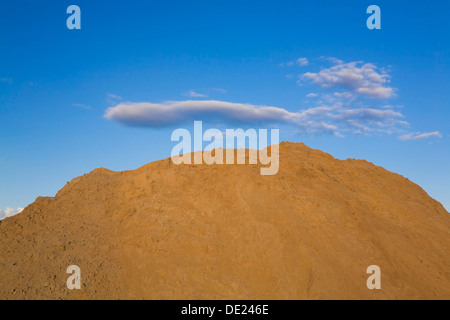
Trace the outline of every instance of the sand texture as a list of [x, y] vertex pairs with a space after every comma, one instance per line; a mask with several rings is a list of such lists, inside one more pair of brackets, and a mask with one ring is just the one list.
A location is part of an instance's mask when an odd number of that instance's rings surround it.
[[[154, 162], [132, 171], [115, 172], [100, 168], [72, 180], [53, 197], [40, 197], [20, 214], [0, 222], [0, 299], [450, 299], [450, 214], [417, 185], [401, 176], [362, 160], [338, 160], [323, 152], [311, 149], [302, 144], [284, 142], [280, 146], [280, 169], [276, 176], [261, 176], [258, 165], [175, 165], [168, 159]], [[69, 265], [78, 265], [81, 269], [82, 290], [68, 290], [66, 269]], [[377, 264], [381, 269], [382, 290], [368, 290], [366, 268]]]

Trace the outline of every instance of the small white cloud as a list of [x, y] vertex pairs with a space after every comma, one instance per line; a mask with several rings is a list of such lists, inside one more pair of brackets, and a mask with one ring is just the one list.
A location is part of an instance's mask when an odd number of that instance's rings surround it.
[[308, 66], [309, 64], [309, 62], [307, 58], [303, 57], [299, 58], [298, 58], [296, 62], [298, 65], [303, 66]]
[[7, 208], [4, 210], [0, 210], [0, 220], [2, 220], [4, 219], [15, 215], [18, 214], [24, 210], [24, 208], [19, 208], [15, 209], [11, 208]]
[[401, 109], [405, 107], [402, 105], [383, 105], [382, 108], [387, 109]]
[[207, 97], [208, 95], [196, 92], [197, 91], [191, 90], [189, 92], [185, 94], [186, 96], [193, 97]]
[[354, 97], [354, 95], [352, 93], [348, 92], [335, 92], [334, 95], [335, 97], [345, 99], [350, 99]]
[[304, 57], [300, 57], [294, 61], [290, 61], [285, 63], [280, 63], [279, 66], [282, 67], [291, 67], [295, 65], [302, 66], [308, 66], [309, 64], [309, 63], [308, 59]]
[[120, 96], [115, 94], [109, 93], [107, 95], [106, 101], [110, 104], [114, 104], [118, 103], [118, 102], [123, 100], [124, 99]]
[[90, 106], [82, 104], [75, 103], [71, 104], [76, 107], [88, 110], [92, 109]]
[[111, 93], [109, 93], [107, 94], [108, 98], [119, 100], [122, 100], [122, 97]]
[[195, 98], [204, 98], [208, 97], [211, 93], [215, 93], [226, 94], [227, 92], [225, 89], [221, 88], [210, 88], [212, 89], [203, 90], [203, 93], [198, 92], [194, 90], [190, 90], [182, 95], [190, 97]]
[[337, 64], [329, 68], [323, 69], [317, 73], [309, 72], [302, 74], [300, 78], [300, 82], [311, 81], [316, 84], [325, 89], [342, 88], [347, 90], [356, 95], [377, 99], [385, 99], [395, 97], [394, 89], [388, 85], [391, 77], [384, 69], [377, 68], [374, 64], [368, 63], [364, 63], [359, 61], [346, 63], [336, 59]]
[[321, 56], [320, 58], [319, 56], [319, 59], [328, 61], [332, 63], [333, 64], [341, 64], [345, 63], [341, 60], [334, 57]]
[[399, 136], [399, 139], [404, 141], [415, 140], [420, 140], [429, 138], [434, 137], [438, 138], [442, 138], [442, 134], [438, 131], [433, 131], [435, 132], [423, 133], [410, 133]]
[[310, 93], [305, 96], [308, 98], [313, 98], [318, 97], [318, 94], [314, 93]]
[[212, 91], [218, 92], [222, 94], [226, 94], [227, 92], [225, 89], [221, 88], [213, 88], [209, 90]]
[[3, 77], [5, 78], [0, 78], [0, 82], [9, 83], [7, 84], [12, 84], [13, 80], [11, 78]]

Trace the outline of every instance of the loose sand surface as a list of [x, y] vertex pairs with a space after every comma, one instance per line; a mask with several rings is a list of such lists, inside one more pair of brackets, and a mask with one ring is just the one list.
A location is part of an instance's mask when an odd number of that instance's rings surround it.
[[[362, 160], [338, 160], [326, 153], [308, 148], [304, 144], [282, 143], [280, 147], [280, 169], [276, 176], [261, 176], [259, 165], [175, 165], [168, 159], [151, 163], [133, 171], [113, 172], [106, 169], [97, 169], [86, 175], [74, 179], [53, 197], [39, 198], [20, 214], [0, 222], [0, 299], [450, 299], [450, 214], [417, 185], [401, 176]], [[69, 291], [66, 285], [68, 265], [78, 265], [81, 269], [82, 289]], [[368, 290], [366, 268], [377, 264], [381, 269], [381, 290]]]

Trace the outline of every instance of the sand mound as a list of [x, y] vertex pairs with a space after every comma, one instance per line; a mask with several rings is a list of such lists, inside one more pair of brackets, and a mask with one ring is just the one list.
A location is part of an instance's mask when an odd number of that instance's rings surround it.
[[[450, 299], [450, 215], [441, 204], [431, 198], [418, 186], [403, 177], [364, 161], [352, 160], [342, 161], [301, 144], [281, 143], [280, 148], [280, 169], [278, 175], [261, 177], [258, 165], [175, 165], [168, 159], [152, 163], [133, 171], [117, 172], [101, 169], [74, 179], [52, 198], [39, 198], [19, 215], [0, 222], [0, 299], [101, 299], [105, 298], [186, 299], [396, 299], [401, 298]], [[368, 290], [366, 268], [371, 265], [379, 265], [382, 273], [382, 290]], [[81, 269], [82, 289], [69, 291], [66, 286], [68, 265], [78, 265]]]

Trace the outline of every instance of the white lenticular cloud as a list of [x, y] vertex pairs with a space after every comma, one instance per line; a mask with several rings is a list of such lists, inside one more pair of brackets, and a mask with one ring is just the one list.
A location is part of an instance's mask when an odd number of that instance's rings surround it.
[[0, 220], [2, 220], [4, 219], [15, 215], [18, 214], [24, 210], [24, 208], [19, 208], [15, 209], [11, 208], [7, 208], [4, 210], [0, 210]]
[[363, 96], [376, 99], [387, 99], [395, 96], [394, 89], [388, 85], [391, 77], [387, 72], [378, 68], [372, 63], [355, 62], [345, 63], [336, 59], [337, 64], [329, 68], [326, 68], [316, 73], [310, 72], [305, 73], [300, 76], [300, 84], [309, 81], [326, 89], [341, 88], [349, 91], [357, 95]]
[[399, 137], [400, 140], [408, 141], [409, 140], [420, 140], [434, 137], [437, 138], [442, 138], [442, 134], [438, 131], [433, 131], [435, 132], [423, 133], [411, 133], [405, 134]]
[[270, 106], [261, 106], [249, 104], [212, 100], [188, 100], [184, 101], [169, 101], [161, 103], [152, 103], [148, 102], [136, 103], [129, 102], [120, 104], [107, 109], [104, 117], [127, 125], [138, 126], [156, 127], [167, 126], [200, 119], [214, 117], [220, 117], [220, 119], [250, 123], [263, 122], [289, 122], [294, 123], [301, 120], [299, 114], [290, 112], [282, 108]]
[[394, 127], [407, 123], [401, 120], [404, 116], [399, 112], [391, 110], [382, 110], [366, 107], [355, 107], [339, 102], [332, 105], [322, 105], [294, 112], [289, 111], [283, 108], [213, 100], [170, 101], [161, 103], [142, 102], [138, 103], [127, 102], [119, 104], [106, 110], [104, 117], [125, 125], [147, 127], [157, 127], [177, 125], [198, 120], [214, 119], [224, 122], [238, 122], [248, 124], [257, 125], [262, 123], [271, 125], [284, 124], [294, 126], [299, 133], [322, 133], [326, 132], [340, 136], [339, 131], [354, 133], [381, 132], [390, 133]]

